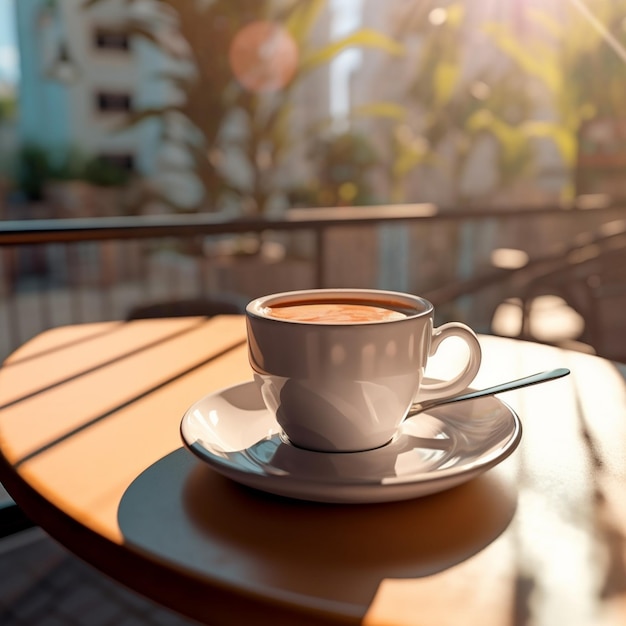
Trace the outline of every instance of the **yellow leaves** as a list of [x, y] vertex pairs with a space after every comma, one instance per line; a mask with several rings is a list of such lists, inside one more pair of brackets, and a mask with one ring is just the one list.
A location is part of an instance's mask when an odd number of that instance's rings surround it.
[[374, 102], [358, 106], [353, 109], [353, 115], [363, 117], [372, 117], [389, 119], [399, 122], [404, 122], [407, 117], [407, 108], [395, 102], [385, 101], [381, 101], [379, 102]]
[[558, 62], [558, 57], [555, 50], [537, 42], [533, 45], [523, 44], [512, 35], [505, 25], [493, 23], [484, 24], [483, 29], [485, 33], [489, 35], [497, 47], [517, 63], [519, 67], [529, 75], [541, 79], [547, 87], [555, 93], [560, 92], [563, 82], [562, 70]]
[[623, 8], [614, 0], [593, 0], [593, 2], [576, 0], [569, 0], [571, 9], [567, 23], [567, 43], [570, 49], [574, 50], [592, 52], [600, 45], [605, 45], [611, 24], [616, 18], [620, 19], [623, 14]]
[[351, 204], [357, 196], [358, 192], [358, 186], [351, 182], [345, 182], [339, 186], [338, 193], [341, 200], [344, 204]]
[[467, 129], [475, 133], [482, 131], [486, 131], [492, 134], [497, 139], [502, 151], [501, 153], [503, 166], [511, 165], [520, 166], [520, 158], [528, 153], [528, 142], [529, 136], [523, 124], [517, 125], [512, 125], [502, 119], [495, 116], [492, 112], [485, 109], [482, 109], [471, 115], [467, 122]]
[[394, 178], [401, 178], [411, 171], [417, 166], [424, 162], [425, 158], [424, 154], [409, 149], [400, 150], [393, 163], [392, 170]]
[[284, 26], [297, 43], [299, 48], [302, 48], [305, 40], [313, 27], [318, 17], [326, 4], [326, 0], [310, 0], [301, 4], [290, 14], [288, 19], [285, 21]]
[[484, 130], [488, 130], [494, 122], [494, 117], [492, 112], [487, 109], [479, 109], [468, 118], [465, 125], [468, 131], [475, 133]]
[[392, 167], [392, 173], [395, 178], [403, 177], [417, 166], [425, 162], [432, 156], [429, 144], [427, 140], [421, 136], [414, 134], [413, 130], [406, 124], [399, 124], [394, 129], [393, 137], [394, 139], [394, 159]]
[[[575, 168], [578, 148], [578, 133], [582, 123], [597, 116], [603, 110], [619, 112], [624, 103], [623, 77], [614, 67], [606, 64], [610, 27], [621, 22], [621, 15], [613, 0], [594, 0], [593, 15], [584, 3], [574, 0], [556, 16], [546, 9], [527, 7], [525, 14], [534, 27], [528, 30], [524, 38], [517, 38], [509, 25], [493, 23], [484, 24], [483, 29], [499, 50], [507, 55], [527, 76], [538, 80], [551, 97], [556, 120], [529, 120], [519, 125], [516, 131], [520, 137], [545, 139], [554, 143], [566, 167]], [[482, 115], [472, 120], [474, 128], [487, 128], [496, 135], [510, 155], [516, 142], [511, 130], [489, 121]], [[594, 73], [604, 71], [604, 81]]]
[[498, 140], [503, 150], [503, 157], [507, 160], [511, 159], [522, 150], [523, 150], [527, 143], [527, 137], [520, 126], [514, 126], [495, 116], [489, 111], [479, 111], [476, 115], [471, 117], [468, 121], [468, 127], [473, 130], [487, 130], [493, 134]]
[[579, 110], [579, 117], [580, 121], [583, 121], [593, 119], [598, 114], [597, 109], [595, 105], [591, 103], [583, 103]]
[[387, 119], [395, 123], [393, 133], [393, 140], [394, 154], [392, 166], [392, 179], [398, 181], [416, 167], [424, 163], [433, 157], [429, 144], [423, 137], [416, 135], [407, 123], [408, 111], [406, 107], [393, 102], [385, 101], [380, 101], [358, 106], [353, 111], [353, 116], [374, 117]]
[[451, 99], [460, 74], [460, 64], [442, 61], [440, 61], [434, 70], [434, 102], [435, 106], [440, 106], [448, 103]]
[[562, 122], [529, 120], [516, 125], [512, 125], [503, 120], [496, 117], [489, 111], [482, 108], [469, 118], [467, 124], [467, 129], [475, 133], [482, 131], [490, 132], [498, 139], [503, 151], [503, 158], [507, 161], [511, 161], [527, 147], [529, 139], [537, 139], [544, 138], [552, 140], [555, 144], [565, 164], [569, 167], [575, 164], [577, 152], [577, 139], [568, 126]]
[[330, 61], [343, 50], [354, 47], [366, 47], [375, 48], [396, 56], [400, 56], [404, 54], [404, 46], [400, 44], [393, 39], [381, 33], [367, 28], [356, 31], [345, 37], [307, 54], [303, 58], [301, 63], [300, 72], [304, 73], [324, 64]]
[[449, 6], [446, 10], [447, 15], [446, 18], [446, 22], [453, 27], [457, 27], [461, 25], [465, 17], [465, 6], [461, 3], [456, 3]]
[[567, 167], [574, 167], [577, 155], [578, 143], [576, 138], [569, 128], [562, 124], [545, 121], [527, 121], [521, 125], [521, 131], [529, 137], [551, 139], [555, 144], [564, 162]]

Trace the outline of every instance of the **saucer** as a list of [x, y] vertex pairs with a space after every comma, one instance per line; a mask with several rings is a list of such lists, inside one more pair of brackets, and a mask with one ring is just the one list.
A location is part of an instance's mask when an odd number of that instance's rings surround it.
[[359, 503], [393, 501], [420, 497], [451, 488], [469, 480], [499, 463], [512, 453], [520, 442], [522, 431], [520, 419], [507, 404], [492, 396], [446, 405], [426, 411], [404, 421], [391, 442], [379, 448], [361, 452], [337, 453], [314, 452], [296, 447], [287, 441], [273, 415], [266, 409], [256, 384], [251, 381], [226, 388], [206, 396], [194, 403], [184, 414], [180, 428], [183, 441], [189, 450], [221, 474], [244, 485], [277, 495], [306, 500], [337, 503]]

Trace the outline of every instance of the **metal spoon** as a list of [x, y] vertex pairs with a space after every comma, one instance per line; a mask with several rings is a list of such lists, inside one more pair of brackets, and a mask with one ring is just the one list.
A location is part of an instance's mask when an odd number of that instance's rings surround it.
[[552, 370], [543, 372], [493, 386], [480, 390], [469, 392], [454, 396], [441, 398], [437, 398], [420, 402], [414, 403], [409, 410], [407, 417], [409, 417], [426, 410], [445, 404], [478, 398], [533, 385], [560, 378], [569, 374], [570, 370], [566, 368], [559, 368]]

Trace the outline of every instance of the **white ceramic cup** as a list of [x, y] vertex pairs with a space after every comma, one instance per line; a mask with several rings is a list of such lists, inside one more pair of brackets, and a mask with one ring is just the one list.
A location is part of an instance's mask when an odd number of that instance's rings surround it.
[[[249, 359], [266, 406], [274, 414], [286, 437], [296, 446], [324, 452], [351, 452], [377, 448], [390, 441], [415, 400], [452, 395], [467, 388], [479, 370], [482, 350], [475, 334], [468, 326], [458, 322], [450, 322], [434, 328], [434, 306], [425, 299], [412, 294], [366, 289], [313, 289], [273, 294], [258, 298], [248, 304], [246, 313]], [[464, 340], [470, 350], [465, 368], [450, 380], [427, 384], [421, 382], [428, 359], [445, 339], [456, 336]], [[341, 320], [343, 304], [348, 304], [350, 320]], [[337, 303], [339, 306], [338, 320], [332, 321]], [[321, 319], [315, 319], [320, 306], [322, 310]]]

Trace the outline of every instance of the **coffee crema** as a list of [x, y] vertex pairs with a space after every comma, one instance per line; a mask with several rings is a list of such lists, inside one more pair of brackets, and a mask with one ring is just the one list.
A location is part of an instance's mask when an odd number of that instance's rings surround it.
[[391, 304], [387, 306], [384, 302], [369, 303], [361, 302], [287, 302], [264, 307], [264, 314], [272, 318], [304, 322], [334, 324], [351, 324], [392, 321], [406, 318], [410, 312], [401, 310], [403, 305], [395, 307]]

